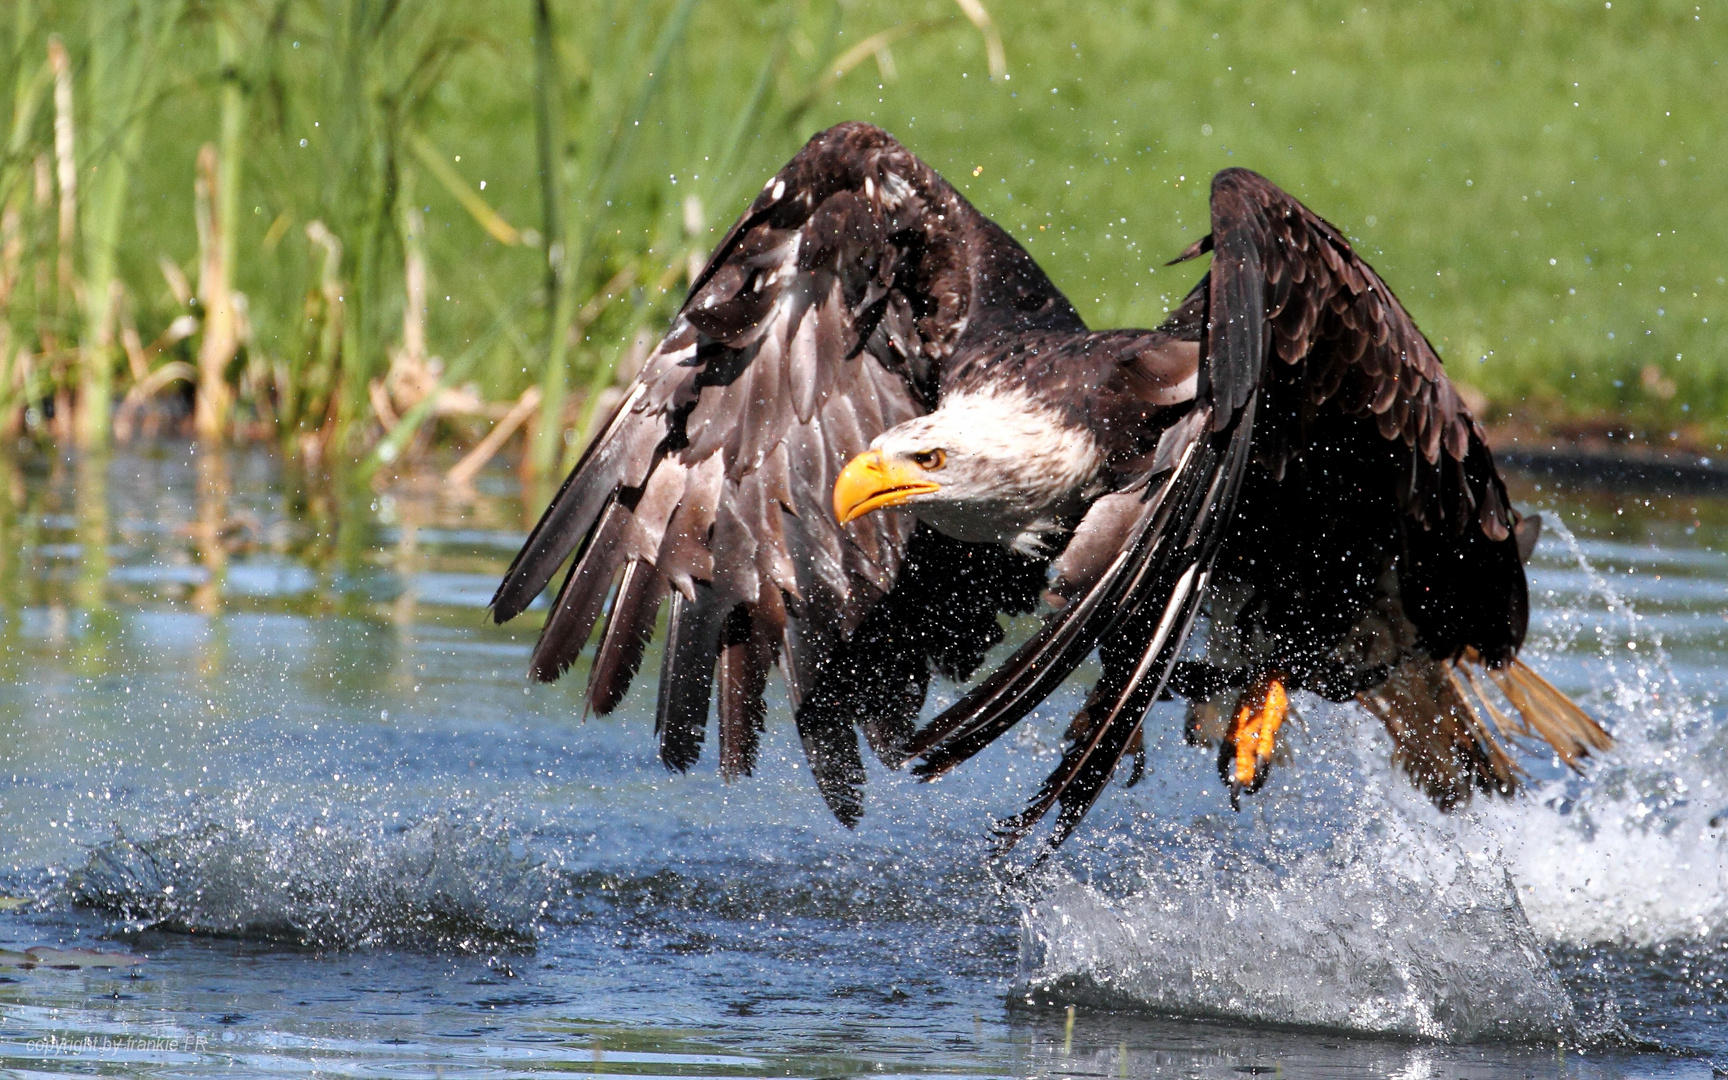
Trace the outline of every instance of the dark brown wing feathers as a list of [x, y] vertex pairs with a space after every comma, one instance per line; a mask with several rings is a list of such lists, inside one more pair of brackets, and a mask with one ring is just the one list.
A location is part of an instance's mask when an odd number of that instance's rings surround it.
[[[1515, 520], [1497, 475], [1485, 457], [1486, 437], [1445, 376], [1437, 353], [1374, 270], [1361, 260], [1340, 232], [1256, 173], [1234, 168], [1218, 174], [1213, 183], [1214, 232], [1218, 246], [1211, 283], [1214, 315], [1209, 330], [1234, 353], [1234, 340], [1270, 323], [1272, 353], [1246, 337], [1240, 351], [1251, 356], [1275, 355], [1289, 365], [1306, 364], [1299, 379], [1311, 404], [1332, 404], [1349, 416], [1372, 417], [1383, 438], [1402, 442], [1430, 466], [1440, 466], [1439, 476], [1412, 463], [1408, 490], [1399, 491], [1407, 511], [1426, 527], [1447, 522], [1457, 535], [1472, 518], [1489, 540], [1502, 540]], [[1258, 372], [1243, 376], [1244, 362], [1234, 362], [1221, 378], [1230, 382], [1232, 403], [1242, 395], [1241, 377], [1258, 386]], [[1235, 319], [1217, 313], [1221, 307], [1252, 310], [1263, 290], [1266, 319]], [[1463, 467], [1477, 447], [1483, 449], [1486, 470]]]
[[614, 570], [616, 550], [626, 524], [627, 512], [618, 503], [610, 503], [573, 564], [554, 602], [543, 633], [531, 657], [530, 674], [542, 681], [552, 682], [571, 666], [598, 618]]
[[[1210, 276], [1212, 352], [1247, 350], [1262, 363], [1275, 355], [1283, 364], [1245, 377], [1292, 404], [1263, 415], [1256, 453], [1276, 475], [1318, 438], [1327, 414], [1372, 424], [1394, 456], [1395, 497], [1404, 514], [1403, 597], [1430, 653], [1445, 658], [1473, 646], [1492, 664], [1504, 663], [1522, 642], [1528, 618], [1526, 585], [1511, 531], [1517, 521], [1481, 430], [1445, 376], [1436, 351], [1373, 269], [1360, 259], [1340, 232], [1265, 179], [1245, 169], [1220, 172], [1213, 182], [1214, 261]], [[1255, 362], [1234, 359], [1214, 366], [1234, 402], [1242, 394], [1239, 381]], [[1252, 336], [1255, 325], [1270, 329], [1267, 341]], [[1242, 317], [1264, 304], [1265, 318]], [[1485, 603], [1483, 598], [1504, 597], [1504, 608]]]
[[647, 644], [652, 637], [666, 591], [665, 581], [646, 560], [638, 557], [630, 559], [626, 564], [596, 657], [591, 667], [587, 695], [589, 707], [597, 714], [606, 715], [620, 704], [641, 664]]
[[[735, 777], [753, 768], [769, 668], [781, 665], [819, 788], [838, 816], [850, 824], [861, 809], [858, 725], [881, 753], [896, 754], [933, 669], [958, 668], [931, 632], [879, 631], [898, 665], [892, 684], [875, 689], [863, 666], [838, 663], [835, 656], [883, 597], [892, 597], [914, 529], [906, 514], [873, 514], [841, 528], [829, 508], [838, 469], [882, 431], [932, 407], [943, 363], [966, 335], [1011, 332], [1017, 328], [1084, 330], [1074, 310], [1015, 243], [893, 139], [866, 124], [846, 124], [819, 134], [769, 182], [712, 255], [671, 328], [532, 532], [493, 598], [493, 615], [501, 622], [523, 611], [573, 552], [577, 555], [550, 612], [532, 661], [536, 678], [555, 679], [575, 661], [598, 623], [604, 624], [589, 683], [589, 706], [602, 714], [617, 707], [636, 673], [667, 595], [671, 600], [655, 718], [661, 756], [669, 768], [686, 769], [701, 755], [711, 706], [717, 713], [721, 771]], [[959, 637], [1000, 634], [996, 611], [1027, 609], [1037, 588], [1008, 573], [971, 595]], [[925, 574], [919, 597], [898, 603], [950, 609], [961, 579]], [[881, 717], [867, 704], [873, 692], [896, 701]]]

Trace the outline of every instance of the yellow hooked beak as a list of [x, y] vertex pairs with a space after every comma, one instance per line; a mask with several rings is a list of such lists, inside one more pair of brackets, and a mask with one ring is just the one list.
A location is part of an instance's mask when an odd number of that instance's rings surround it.
[[929, 480], [924, 470], [909, 462], [888, 460], [880, 451], [871, 450], [859, 455], [849, 462], [836, 480], [834, 491], [834, 510], [839, 523], [845, 524], [876, 509], [902, 504], [912, 497], [937, 491], [941, 486]]

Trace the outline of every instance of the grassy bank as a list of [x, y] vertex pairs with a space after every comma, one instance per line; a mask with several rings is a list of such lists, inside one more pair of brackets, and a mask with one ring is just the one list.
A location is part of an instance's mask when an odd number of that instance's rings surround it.
[[[269, 438], [311, 458], [338, 455], [394, 467], [436, 441], [521, 451], [529, 468], [555, 473], [608, 387], [680, 298], [689, 270], [765, 177], [812, 131], [842, 118], [868, 118], [893, 130], [1022, 239], [1095, 324], [1150, 323], [1188, 286], [1194, 270], [1161, 265], [1205, 226], [1205, 178], [1228, 164], [1268, 173], [1356, 237], [1465, 381], [1520, 423], [1610, 423], [1706, 445], [1728, 434], [1728, 369], [1719, 352], [1728, 291], [1728, 206], [1720, 167], [1728, 137], [1712, 119], [1725, 90], [1728, 15], [1688, 3], [1355, 4], [989, 4], [995, 23], [976, 25], [954, 0], [699, 2], [695, 0], [524, 0], [399, 4], [381, 0], [14, 0], [0, 46], [0, 427], [40, 439], [137, 438], [182, 415], [209, 438]], [[1007, 77], [990, 77], [997, 32]]]

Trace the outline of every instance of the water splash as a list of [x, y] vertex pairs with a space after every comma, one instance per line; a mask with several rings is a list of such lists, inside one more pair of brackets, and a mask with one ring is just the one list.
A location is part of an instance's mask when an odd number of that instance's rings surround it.
[[1584, 595], [1562, 599], [1534, 647], [1543, 654], [1590, 653], [1583, 668], [1591, 685], [1585, 704], [1610, 721], [1618, 746], [1584, 778], [1562, 777], [1532, 786], [1531, 798], [1514, 805], [1485, 808], [1481, 823], [1504, 851], [1536, 930], [1549, 940], [1574, 945], [1605, 943], [1647, 946], [1669, 941], [1715, 939], [1728, 935], [1728, 832], [1721, 812], [1728, 796], [1721, 779], [1728, 764], [1719, 719], [1677, 676], [1659, 629], [1640, 615], [1588, 558], [1582, 543], [1560, 522], [1552, 519], [1548, 529], [1560, 539], [1585, 587]]
[[1141, 890], [1115, 900], [1095, 886], [1068, 879], [1025, 908], [1020, 991], [1033, 1002], [1059, 991], [1064, 1000], [1087, 997], [1173, 1015], [1206, 1016], [1457, 1041], [1572, 1038], [1578, 1028], [1571, 1003], [1550, 967], [1503, 868], [1494, 859], [1465, 851], [1437, 830], [1390, 818], [1354, 827], [1330, 849], [1245, 867], [1233, 858], [1197, 857], [1184, 868], [1152, 876]]
[[249, 820], [211, 821], [141, 839], [120, 835], [90, 852], [87, 863], [66, 881], [73, 904], [105, 913], [131, 929], [152, 929], [280, 942], [319, 948], [389, 946], [470, 951], [531, 943], [553, 891], [553, 873], [523, 851], [507, 826], [436, 814], [393, 832], [320, 822], [268, 830]]
[[[1728, 796], [1721, 791], [1728, 750], [1710, 703], [1676, 674], [1655, 620], [1641, 618], [1561, 522], [1549, 522], [1555, 545], [1537, 576], [1551, 582], [1529, 652], [1616, 733], [1618, 747], [1579, 776], [1537, 759], [1525, 796], [1510, 802], [1482, 799], [1467, 813], [1441, 816], [1390, 772], [1384, 733], [1353, 708], [1306, 705], [1317, 736], [1300, 744], [1281, 788], [1243, 817], [1189, 816], [1194, 800], [1180, 793], [1149, 813], [1129, 844], [1105, 841], [1023, 904], [1021, 990], [1031, 1000], [1087, 1000], [1161, 1012], [1464, 1041], [1499, 1039], [1614, 1041], [1627, 1036], [1612, 1001], [1572, 1000], [1556, 974], [1547, 951], [1720, 942], [1728, 933]], [[1081, 879], [1110, 863], [1100, 885]]]

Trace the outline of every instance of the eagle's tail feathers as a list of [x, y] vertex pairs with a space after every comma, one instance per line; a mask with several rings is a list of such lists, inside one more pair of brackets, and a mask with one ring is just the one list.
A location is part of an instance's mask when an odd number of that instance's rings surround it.
[[[1460, 717], [1477, 746], [1482, 749], [1486, 769], [1478, 769], [1477, 787], [1483, 791], [1509, 796], [1517, 790], [1524, 771], [1507, 749], [1506, 741], [1496, 735], [1496, 730], [1506, 735], [1505, 717], [1489, 698], [1475, 689], [1475, 684], [1459, 676], [1459, 665], [1449, 661], [1441, 664], [1451, 690], [1444, 705]], [[1484, 720], [1483, 713], [1488, 713], [1488, 721]]]
[[1475, 662], [1468, 652], [1463, 660], [1449, 665], [1453, 680], [1457, 684], [1460, 672], [1471, 693], [1464, 698], [1474, 707], [1479, 705], [1488, 715], [1496, 731], [1509, 738], [1534, 735], [1520, 717], [1515, 719], [1499, 707], [1484, 680], [1482, 664]]
[[[1519, 739], [1540, 739], [1571, 768], [1580, 770], [1583, 759], [1612, 747], [1612, 737], [1584, 711], [1521, 660], [1515, 658], [1501, 668], [1489, 667], [1473, 649], [1454, 660], [1412, 659], [1405, 662], [1381, 685], [1358, 696], [1360, 701], [1384, 723], [1394, 743], [1393, 759], [1443, 811], [1469, 800], [1474, 790], [1510, 796], [1518, 789], [1523, 772], [1508, 752], [1508, 744]], [[1498, 689], [1507, 709], [1498, 701], [1489, 684]]]
[[1518, 713], [1526, 729], [1548, 744], [1568, 767], [1578, 771], [1584, 759], [1612, 748], [1613, 740], [1609, 733], [1564, 694], [1520, 659], [1515, 658], [1501, 668], [1486, 668], [1487, 674]]
[[1448, 664], [1428, 658], [1414, 658], [1397, 667], [1384, 683], [1359, 695], [1359, 700], [1383, 722], [1394, 743], [1392, 758], [1441, 810], [1450, 810], [1468, 801], [1476, 790], [1508, 796], [1517, 789], [1520, 770], [1498, 738], [1484, 723]]

